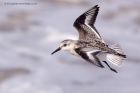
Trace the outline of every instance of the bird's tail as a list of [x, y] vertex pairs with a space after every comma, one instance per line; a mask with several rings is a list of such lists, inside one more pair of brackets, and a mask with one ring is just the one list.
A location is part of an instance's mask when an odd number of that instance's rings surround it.
[[122, 61], [125, 57], [126, 59], [126, 56], [123, 52], [121, 48], [118, 44], [114, 44], [109, 47], [117, 52], [114, 54], [110, 54], [109, 52], [106, 56], [107, 60], [113, 64], [117, 66], [120, 66], [122, 63]]

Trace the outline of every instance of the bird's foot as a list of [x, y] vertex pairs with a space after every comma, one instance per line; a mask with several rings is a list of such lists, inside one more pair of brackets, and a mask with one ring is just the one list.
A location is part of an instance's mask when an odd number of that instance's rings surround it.
[[118, 73], [115, 69], [111, 68], [110, 69], [110, 70], [116, 73]]

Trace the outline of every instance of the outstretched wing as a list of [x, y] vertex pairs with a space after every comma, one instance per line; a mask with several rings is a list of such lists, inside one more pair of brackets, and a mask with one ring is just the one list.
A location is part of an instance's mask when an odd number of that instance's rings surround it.
[[79, 40], [90, 41], [91, 42], [95, 40], [96, 39], [102, 40], [101, 36], [100, 35], [94, 26], [95, 21], [98, 13], [99, 9], [98, 5], [96, 5], [90, 9], [83, 14], [77, 18], [73, 25], [78, 31], [79, 33]]
[[80, 55], [78, 56], [80, 56], [85, 60], [88, 62], [93, 64], [99, 67], [103, 68], [105, 67], [101, 64], [100, 60], [95, 56], [99, 53], [101, 52], [98, 50], [92, 51], [92, 54], [89, 50], [89, 52], [85, 51], [82, 50], [84, 49], [78, 48], [74, 50], [76, 51], [76, 53]]

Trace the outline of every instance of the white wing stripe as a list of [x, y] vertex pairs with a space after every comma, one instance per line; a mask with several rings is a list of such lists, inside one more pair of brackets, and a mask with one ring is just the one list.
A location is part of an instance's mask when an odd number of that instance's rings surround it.
[[[87, 22], [84, 24], [87, 25], [91, 30], [92, 31], [96, 34], [97, 37], [101, 39], [100, 35], [90, 26], [87, 24]], [[87, 21], [87, 20], [86, 19], [86, 21]]]
[[93, 30], [93, 34], [94, 32], [96, 36], [100, 39], [101, 39], [101, 40], [104, 44], [105, 42], [97, 32], [90, 26], [86, 23], [85, 24], [88, 28], [89, 26], [89, 30], [90, 28], [92, 32]]

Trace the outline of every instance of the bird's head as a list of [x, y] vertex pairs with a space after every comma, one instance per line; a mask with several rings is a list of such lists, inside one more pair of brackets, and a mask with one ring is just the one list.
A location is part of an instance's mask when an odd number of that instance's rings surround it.
[[66, 40], [65, 40], [61, 42], [59, 47], [53, 52], [50, 54], [53, 54], [61, 50], [71, 51], [69, 50], [76, 48], [76, 41], [68, 39]]

